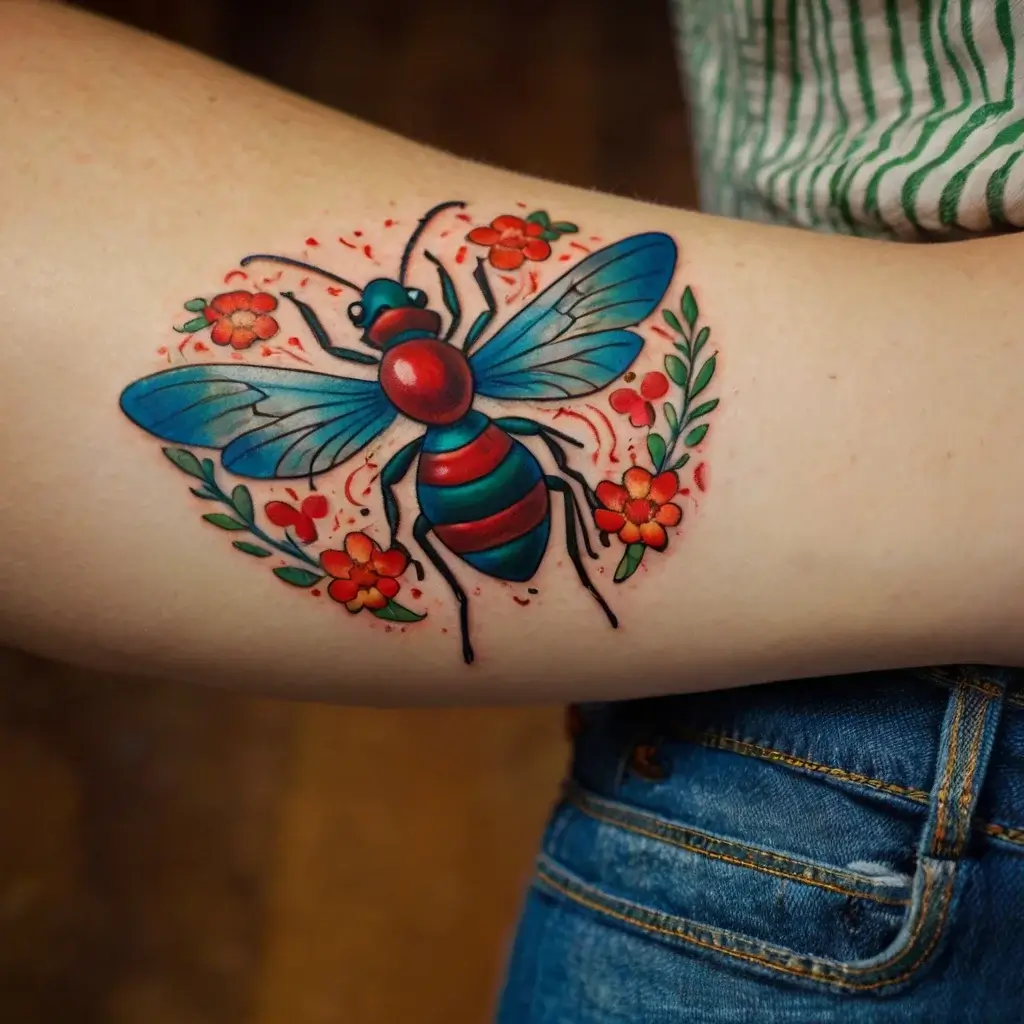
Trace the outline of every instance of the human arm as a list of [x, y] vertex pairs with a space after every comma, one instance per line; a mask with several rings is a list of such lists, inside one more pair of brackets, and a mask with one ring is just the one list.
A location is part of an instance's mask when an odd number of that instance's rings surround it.
[[[1020, 661], [1022, 433], [1014, 411], [1023, 358], [1015, 336], [1017, 238], [915, 249], [751, 227], [529, 180], [418, 147], [168, 46], [73, 13], [10, 4], [0, 8], [2, 60], [0, 282], [4, 295], [4, 476], [10, 482], [0, 525], [4, 638], [53, 655], [316, 694], [337, 700], [528, 700], [635, 696], [860, 667], [960, 660]], [[461, 664], [453, 596], [414, 545], [408, 476], [399, 538], [429, 571], [420, 589], [411, 569], [403, 577], [401, 599], [422, 588], [428, 619], [402, 630], [289, 589], [198, 517], [205, 512], [151, 439], [122, 417], [117, 401], [126, 385], [159, 369], [156, 348], [179, 342], [167, 327], [185, 299], [224, 290], [223, 274], [249, 252], [302, 254], [305, 238], [333, 239], [372, 222], [376, 274], [397, 265], [406, 238], [381, 231], [384, 217], [409, 227], [430, 205], [449, 198], [466, 200], [475, 224], [514, 209], [547, 209], [607, 242], [650, 231], [669, 234], [680, 245], [680, 264], [664, 304], [675, 309], [684, 285], [691, 285], [720, 356], [711, 394], [722, 399], [698, 458], [706, 464], [706, 494], [691, 486], [681, 531], [627, 583], [610, 582], [622, 545], [589, 567], [621, 625], [613, 631], [559, 548], [559, 524], [531, 595], [463, 570], [456, 573], [471, 593], [476, 662]], [[364, 267], [336, 243], [316, 259], [351, 277]], [[658, 369], [671, 344], [647, 329], [642, 370]], [[442, 310], [435, 270], [421, 257], [412, 275]], [[282, 299], [280, 323], [314, 349], [308, 330]], [[320, 485], [340, 504], [351, 463]], [[416, 436], [406, 423], [382, 442], [388, 456]], [[524, 402], [495, 403], [487, 410], [500, 417], [533, 413]], [[615, 383], [594, 399], [620, 432], [631, 429], [606, 403]], [[591, 463], [589, 446], [581, 463], [595, 484], [612, 465]], [[342, 319], [334, 318], [331, 340], [349, 346]], [[468, 301], [473, 284], [464, 273], [458, 291]], [[455, 274], [456, 244], [443, 250]], [[545, 285], [560, 271], [541, 265]]]

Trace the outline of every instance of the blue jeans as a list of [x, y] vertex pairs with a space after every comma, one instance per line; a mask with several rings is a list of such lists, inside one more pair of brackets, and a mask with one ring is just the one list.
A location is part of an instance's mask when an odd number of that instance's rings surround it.
[[1024, 673], [999, 669], [960, 668], [879, 673], [577, 709], [574, 763], [562, 800], [551, 817], [514, 948], [499, 1016], [502, 1024], [674, 1024], [678, 1022], [981, 1022], [1024, 1021]]

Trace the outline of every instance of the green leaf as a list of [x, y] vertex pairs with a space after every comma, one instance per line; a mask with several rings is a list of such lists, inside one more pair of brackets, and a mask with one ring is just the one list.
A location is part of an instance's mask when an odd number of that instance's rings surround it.
[[254, 519], [254, 509], [251, 493], [247, 487], [243, 485], [238, 485], [232, 490], [231, 502], [235, 510], [243, 520], [251, 524]]
[[682, 388], [686, 388], [687, 378], [687, 370], [686, 366], [681, 359], [677, 356], [671, 354], [666, 356], [664, 362], [666, 373], [676, 384]]
[[705, 326], [698, 332], [693, 348], [693, 356], [695, 359], [708, 340], [710, 335], [710, 327]]
[[671, 403], [666, 402], [663, 406], [663, 413], [671, 431], [675, 433], [678, 427], [678, 420], [677, 411]]
[[289, 567], [277, 567], [273, 571], [276, 576], [285, 582], [295, 587], [308, 588], [312, 586], [323, 579], [323, 575], [302, 568], [287, 566]]
[[712, 412], [720, 403], [718, 398], [703, 403], [692, 410], [687, 417], [687, 424], [697, 419]]
[[380, 609], [373, 609], [373, 614], [378, 618], [389, 621], [406, 622], [415, 622], [420, 621], [424, 618], [426, 613], [416, 613], [393, 600], [389, 600], [386, 606]]
[[707, 433], [709, 428], [708, 424], [702, 424], [691, 431], [684, 437], [684, 444], [688, 447], [693, 447], [699, 444], [704, 438]]
[[548, 229], [543, 231], [539, 237], [543, 240], [550, 242], [556, 240], [561, 236], [558, 232], [552, 229]]
[[219, 528], [231, 531], [245, 530], [245, 526], [232, 517], [221, 513], [210, 513], [204, 515], [202, 518], [213, 525]]
[[560, 234], [574, 233], [578, 233], [578, 227], [575, 223], [558, 221], [552, 224], [552, 229], [556, 231]]
[[190, 488], [190, 492], [201, 499], [208, 500], [219, 500], [217, 496], [211, 493], [203, 487], [203, 489], [197, 488]]
[[685, 453], [669, 467], [672, 471], [677, 471], [683, 468], [689, 462], [690, 458], [689, 453]]
[[201, 464], [203, 476], [211, 484], [215, 482], [215, 465], [212, 459], [208, 458], [204, 458]]
[[687, 286], [684, 291], [681, 302], [681, 311], [686, 322], [692, 328], [697, 320], [698, 314], [698, 306], [691, 288]]
[[638, 543], [628, 545], [615, 571], [614, 582], [619, 583], [627, 579], [637, 571], [646, 551], [646, 545]]
[[712, 355], [702, 366], [696, 377], [690, 396], [692, 398], [697, 396], [706, 387], [713, 377], [716, 367], [716, 355]]
[[187, 311], [194, 312], [201, 312], [206, 308], [207, 304], [206, 300], [201, 297], [196, 297], [184, 303], [184, 307]]
[[662, 311], [665, 322], [676, 332], [680, 334], [684, 334], [682, 326], [678, 318], [672, 310], [668, 309], [663, 309]]
[[271, 555], [270, 551], [262, 547], [243, 541], [235, 541], [232, 545], [241, 552], [260, 558], [265, 558]]
[[205, 479], [201, 463], [192, 452], [186, 449], [162, 448], [163, 454], [182, 471], [200, 480]]
[[174, 330], [179, 333], [193, 333], [208, 327], [209, 323], [204, 315], [193, 319], [180, 326], [175, 326]]
[[663, 437], [659, 433], [650, 432], [647, 437], [647, 447], [655, 469], [659, 471], [666, 454], [666, 443]]
[[541, 224], [544, 228], [549, 228], [551, 224], [550, 218], [547, 212], [543, 210], [538, 210], [529, 214], [525, 219], [529, 222]]

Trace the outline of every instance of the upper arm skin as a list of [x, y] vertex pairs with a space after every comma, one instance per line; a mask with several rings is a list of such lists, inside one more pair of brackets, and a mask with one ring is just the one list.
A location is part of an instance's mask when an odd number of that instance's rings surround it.
[[[747, 226], [538, 181], [469, 163], [394, 137], [166, 44], [72, 11], [21, 3], [0, 4], [0, 639], [52, 656], [346, 702], [491, 702], [627, 697], [893, 665], [972, 660], [1024, 664], [1024, 426], [1019, 415], [1024, 350], [1019, 339], [1021, 242], [1017, 237], [920, 249]], [[351, 294], [271, 268], [224, 281], [247, 253], [282, 253], [315, 261], [358, 283], [395, 275], [412, 227], [436, 203], [459, 198], [473, 225], [546, 209], [581, 229], [528, 266], [542, 289], [592, 249], [644, 232], [663, 232], [675, 239], [680, 255], [671, 284], [642, 328], [632, 385], [621, 378], [560, 405], [501, 399], [477, 403], [492, 417], [529, 417], [567, 432], [585, 443], [569, 463], [592, 483], [621, 477], [631, 444], [638, 464], [651, 465], [644, 430], [610, 407], [614, 389], [637, 385], [674, 352], [660, 308], [678, 309], [683, 288], [690, 285], [717, 355], [714, 377], [702, 397], [720, 400], [680, 482], [685, 518], [629, 581], [613, 583], [622, 542], [583, 560], [620, 627], [612, 629], [593, 596], [581, 587], [565, 546], [561, 490], [551, 489], [552, 535], [538, 574], [507, 586], [441, 551], [470, 601], [475, 663], [462, 658], [451, 589], [417, 546], [411, 530], [418, 505], [409, 477], [399, 488], [400, 540], [425, 565], [422, 584], [410, 568], [400, 575], [398, 602], [428, 616], [419, 623], [388, 623], [287, 585], [270, 571], [302, 559], [251, 558], [200, 515], [222, 507], [189, 495], [191, 480], [164, 458], [158, 440], [125, 418], [121, 392], [137, 379], [188, 361], [232, 363], [203, 330], [179, 352], [183, 301], [236, 288], [266, 289], [278, 298], [279, 345], [300, 350], [246, 349], [236, 367], [250, 363], [300, 368], [303, 351], [319, 371], [368, 378], [368, 372], [318, 351], [299, 309], [281, 295], [293, 288], [323, 319], [336, 346], [367, 351], [344, 314]], [[386, 546], [388, 532], [378, 482], [370, 479], [386, 459], [424, 431], [403, 416], [362, 452], [316, 481], [331, 514], [317, 521], [320, 540], [304, 550], [315, 562], [322, 551], [363, 529]], [[465, 240], [468, 225], [449, 211], [423, 237], [452, 276], [463, 311], [463, 337], [485, 301], [470, 272], [486, 249]], [[282, 540], [263, 507], [309, 482], [245, 480], [216, 464], [224, 493], [244, 481], [255, 499], [254, 517], [266, 536]], [[533, 289], [529, 274], [488, 272], [498, 308], [496, 324], [509, 319]], [[418, 249], [408, 273], [447, 322], [436, 265]], [[683, 401], [677, 385], [654, 403], [655, 431], [667, 434], [662, 402]], [[537, 437], [521, 439], [556, 478], [559, 472]], [[369, 454], [374, 464], [344, 491], [347, 477]], [[619, 434], [614, 464], [605, 416]]]

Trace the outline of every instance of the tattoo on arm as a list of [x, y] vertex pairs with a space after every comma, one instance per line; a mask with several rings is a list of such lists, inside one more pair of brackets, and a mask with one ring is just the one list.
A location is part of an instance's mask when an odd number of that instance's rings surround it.
[[[278, 273], [258, 278], [236, 268], [224, 280], [232, 289], [184, 303], [188, 321], [174, 328], [185, 339], [156, 349], [169, 366], [129, 384], [120, 399], [127, 418], [164, 443], [165, 457], [186, 476], [193, 496], [217, 507], [202, 519], [233, 536], [233, 548], [272, 567], [279, 580], [316, 597], [325, 594], [354, 614], [365, 610], [402, 632], [427, 618], [423, 564], [414, 560], [399, 533], [403, 521], [442, 583], [437, 599], [458, 602], [462, 659], [472, 662], [470, 599], [492, 578], [509, 586], [518, 605], [530, 604], [515, 585], [533, 584], [548, 550], [553, 516], [561, 516], [568, 559], [612, 628], [619, 623], [584, 559], [601, 560], [590, 533], [614, 553], [611, 581], [619, 585], [668, 550], [693, 492], [706, 490], [705, 442], [719, 399], [710, 395], [717, 359], [691, 287], [672, 297], [677, 251], [673, 239], [657, 231], [633, 235], [599, 247], [579, 240], [577, 226], [538, 210], [525, 217], [503, 214], [466, 232], [465, 202], [440, 202], [417, 221], [393, 278], [351, 269], [372, 251], [344, 240], [349, 277], [285, 255], [255, 254], [240, 261], [255, 274], [262, 264], [278, 264]], [[403, 421], [416, 431], [413, 439], [393, 450], [392, 428]], [[346, 326], [348, 346], [335, 345], [321, 317]], [[440, 286], [440, 310], [408, 278]], [[415, 465], [415, 489], [403, 500], [395, 491]], [[479, 400], [508, 404], [509, 415], [487, 416]], [[339, 375], [335, 359], [357, 364], [361, 377]], [[634, 440], [621, 452], [615, 420]], [[343, 294], [348, 316], [333, 318], [333, 304]], [[472, 306], [470, 328], [461, 333], [464, 300]], [[295, 323], [296, 335], [282, 338], [284, 315]], [[459, 227], [457, 250], [441, 241]], [[464, 257], [482, 252], [470, 272]], [[542, 467], [538, 455], [555, 462], [553, 472]], [[431, 251], [419, 246], [429, 232]]]

